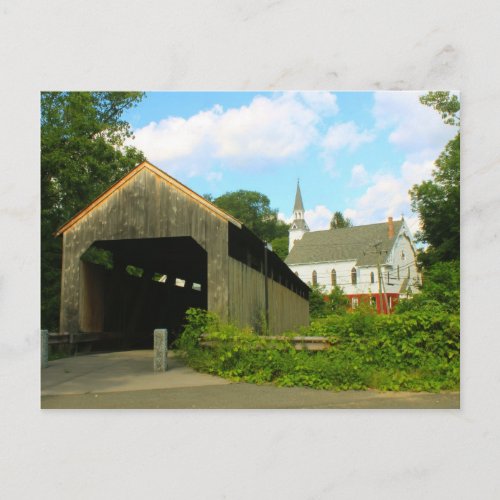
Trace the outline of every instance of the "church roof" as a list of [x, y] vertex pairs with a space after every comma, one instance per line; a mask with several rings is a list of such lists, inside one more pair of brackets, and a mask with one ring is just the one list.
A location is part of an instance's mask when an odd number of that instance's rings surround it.
[[297, 187], [294, 206], [294, 211], [300, 211], [305, 212], [304, 208], [301, 194], [300, 187], [299, 183], [297, 183]]
[[[379, 223], [340, 229], [335, 229], [305, 233], [302, 238], [296, 242], [285, 261], [288, 265], [318, 262], [328, 262], [348, 260], [354, 260], [358, 266], [365, 266], [376, 265], [379, 258], [381, 264], [385, 262], [403, 223], [402, 221], [394, 221], [394, 234], [393, 238], [388, 238], [388, 222]], [[378, 242], [382, 242], [376, 249], [374, 245]]]

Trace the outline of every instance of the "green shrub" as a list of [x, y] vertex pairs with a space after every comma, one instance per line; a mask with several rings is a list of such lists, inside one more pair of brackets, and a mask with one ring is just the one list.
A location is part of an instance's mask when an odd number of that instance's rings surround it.
[[[297, 386], [339, 390], [373, 388], [384, 390], [435, 391], [459, 388], [460, 337], [459, 316], [440, 311], [410, 311], [396, 315], [377, 315], [370, 311], [356, 311], [348, 314], [332, 315], [314, 321], [309, 328], [301, 331], [301, 335], [315, 335], [329, 337], [333, 344], [330, 349], [318, 352], [296, 351], [291, 341], [274, 339], [258, 335], [250, 329], [239, 329], [235, 326], [221, 323], [215, 315], [200, 310], [190, 309], [187, 315], [187, 324], [177, 344], [189, 365], [196, 369], [234, 380], [255, 383], [274, 383], [280, 386]], [[204, 342], [210, 345], [202, 346], [199, 340], [202, 333]]]

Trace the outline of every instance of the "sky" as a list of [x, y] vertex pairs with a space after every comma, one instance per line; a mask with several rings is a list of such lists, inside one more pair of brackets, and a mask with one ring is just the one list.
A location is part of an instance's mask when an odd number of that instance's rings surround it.
[[399, 220], [403, 214], [412, 231], [418, 230], [418, 218], [411, 210], [408, 191], [414, 184], [430, 178], [435, 161], [447, 142], [456, 134], [457, 128], [444, 124], [436, 111], [419, 103], [419, 96], [425, 92], [405, 91], [350, 92], [330, 92], [324, 91], [288, 92], [149, 92], [138, 106], [126, 112], [124, 119], [131, 124], [135, 136], [129, 142], [142, 150], [149, 161], [200, 194], [210, 194], [215, 197], [227, 192], [243, 189], [259, 191], [269, 197], [272, 208], [278, 210], [280, 218], [290, 223], [297, 182], [299, 180], [306, 213], [305, 218], [311, 230], [327, 229], [333, 212], [340, 211], [357, 225], [386, 221], [389, 215]]

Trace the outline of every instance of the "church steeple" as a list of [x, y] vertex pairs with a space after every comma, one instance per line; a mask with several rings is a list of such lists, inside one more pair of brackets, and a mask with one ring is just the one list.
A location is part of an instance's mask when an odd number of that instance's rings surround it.
[[297, 181], [297, 186], [295, 199], [294, 208], [294, 214], [297, 214], [297, 212], [302, 212], [303, 215], [304, 211], [304, 208], [301, 194], [299, 181]]
[[295, 198], [294, 209], [294, 219], [291, 225], [289, 232], [289, 250], [290, 252], [296, 240], [300, 240], [304, 234], [304, 233], [309, 231], [307, 224], [304, 217], [304, 212], [305, 212], [301, 193], [299, 181], [297, 181], [297, 186]]

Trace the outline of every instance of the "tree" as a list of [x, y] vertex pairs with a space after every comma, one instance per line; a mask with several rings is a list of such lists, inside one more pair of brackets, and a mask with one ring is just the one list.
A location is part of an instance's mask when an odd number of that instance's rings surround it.
[[329, 314], [342, 314], [346, 313], [350, 303], [348, 297], [344, 293], [342, 289], [336, 284], [332, 289], [328, 295], [328, 300], [326, 303], [326, 308]]
[[270, 208], [270, 201], [268, 197], [261, 193], [254, 191], [239, 190], [239, 191], [226, 193], [214, 199], [205, 195], [207, 199], [239, 220], [260, 238], [266, 241], [270, 242], [278, 238], [288, 236], [289, 225], [278, 219], [277, 215], [278, 211]]
[[319, 318], [327, 316], [327, 305], [325, 299], [326, 293], [324, 287], [317, 284], [310, 286], [309, 301], [309, 310], [311, 318]]
[[[410, 192], [412, 203], [412, 209], [419, 214], [422, 226], [421, 231], [416, 234], [417, 240], [429, 244], [425, 252], [421, 252], [420, 257], [421, 264], [430, 265], [435, 262], [455, 260], [460, 258], [460, 136], [458, 132], [455, 137], [449, 141], [445, 148], [436, 161], [431, 180], [425, 181], [418, 185], [414, 185]], [[454, 125], [459, 123], [458, 113], [459, 109], [458, 99], [447, 92], [431, 92], [420, 99], [422, 103], [433, 107], [442, 115], [444, 122]]]
[[456, 260], [445, 262], [436, 262], [431, 266], [424, 270], [423, 282], [420, 288], [420, 293], [415, 294], [410, 300], [403, 300], [398, 303], [396, 310], [397, 313], [405, 312], [409, 310], [417, 310], [428, 309], [443, 310], [449, 313], [453, 313], [458, 314], [460, 307], [460, 262]]
[[60, 238], [54, 238], [53, 233], [67, 220], [84, 207], [103, 191], [144, 159], [144, 155], [136, 149], [126, 145], [125, 141], [132, 135], [129, 124], [121, 118], [124, 111], [137, 104], [143, 97], [143, 93], [133, 92], [43, 92], [41, 96], [41, 300], [42, 326], [52, 330], [58, 327], [61, 262], [62, 251]]
[[432, 107], [441, 114], [444, 123], [451, 125], [460, 125], [459, 110], [460, 112], [460, 103], [456, 95], [452, 95], [446, 91], [432, 91], [419, 98], [420, 102], [425, 105]]
[[330, 224], [330, 229], [339, 229], [343, 228], [352, 227], [352, 221], [348, 218], [344, 217], [344, 216], [340, 211], [336, 211], [333, 215]]
[[276, 238], [270, 242], [273, 248], [273, 251], [283, 260], [285, 260], [288, 255], [289, 240], [288, 236], [284, 236], [282, 237]]

